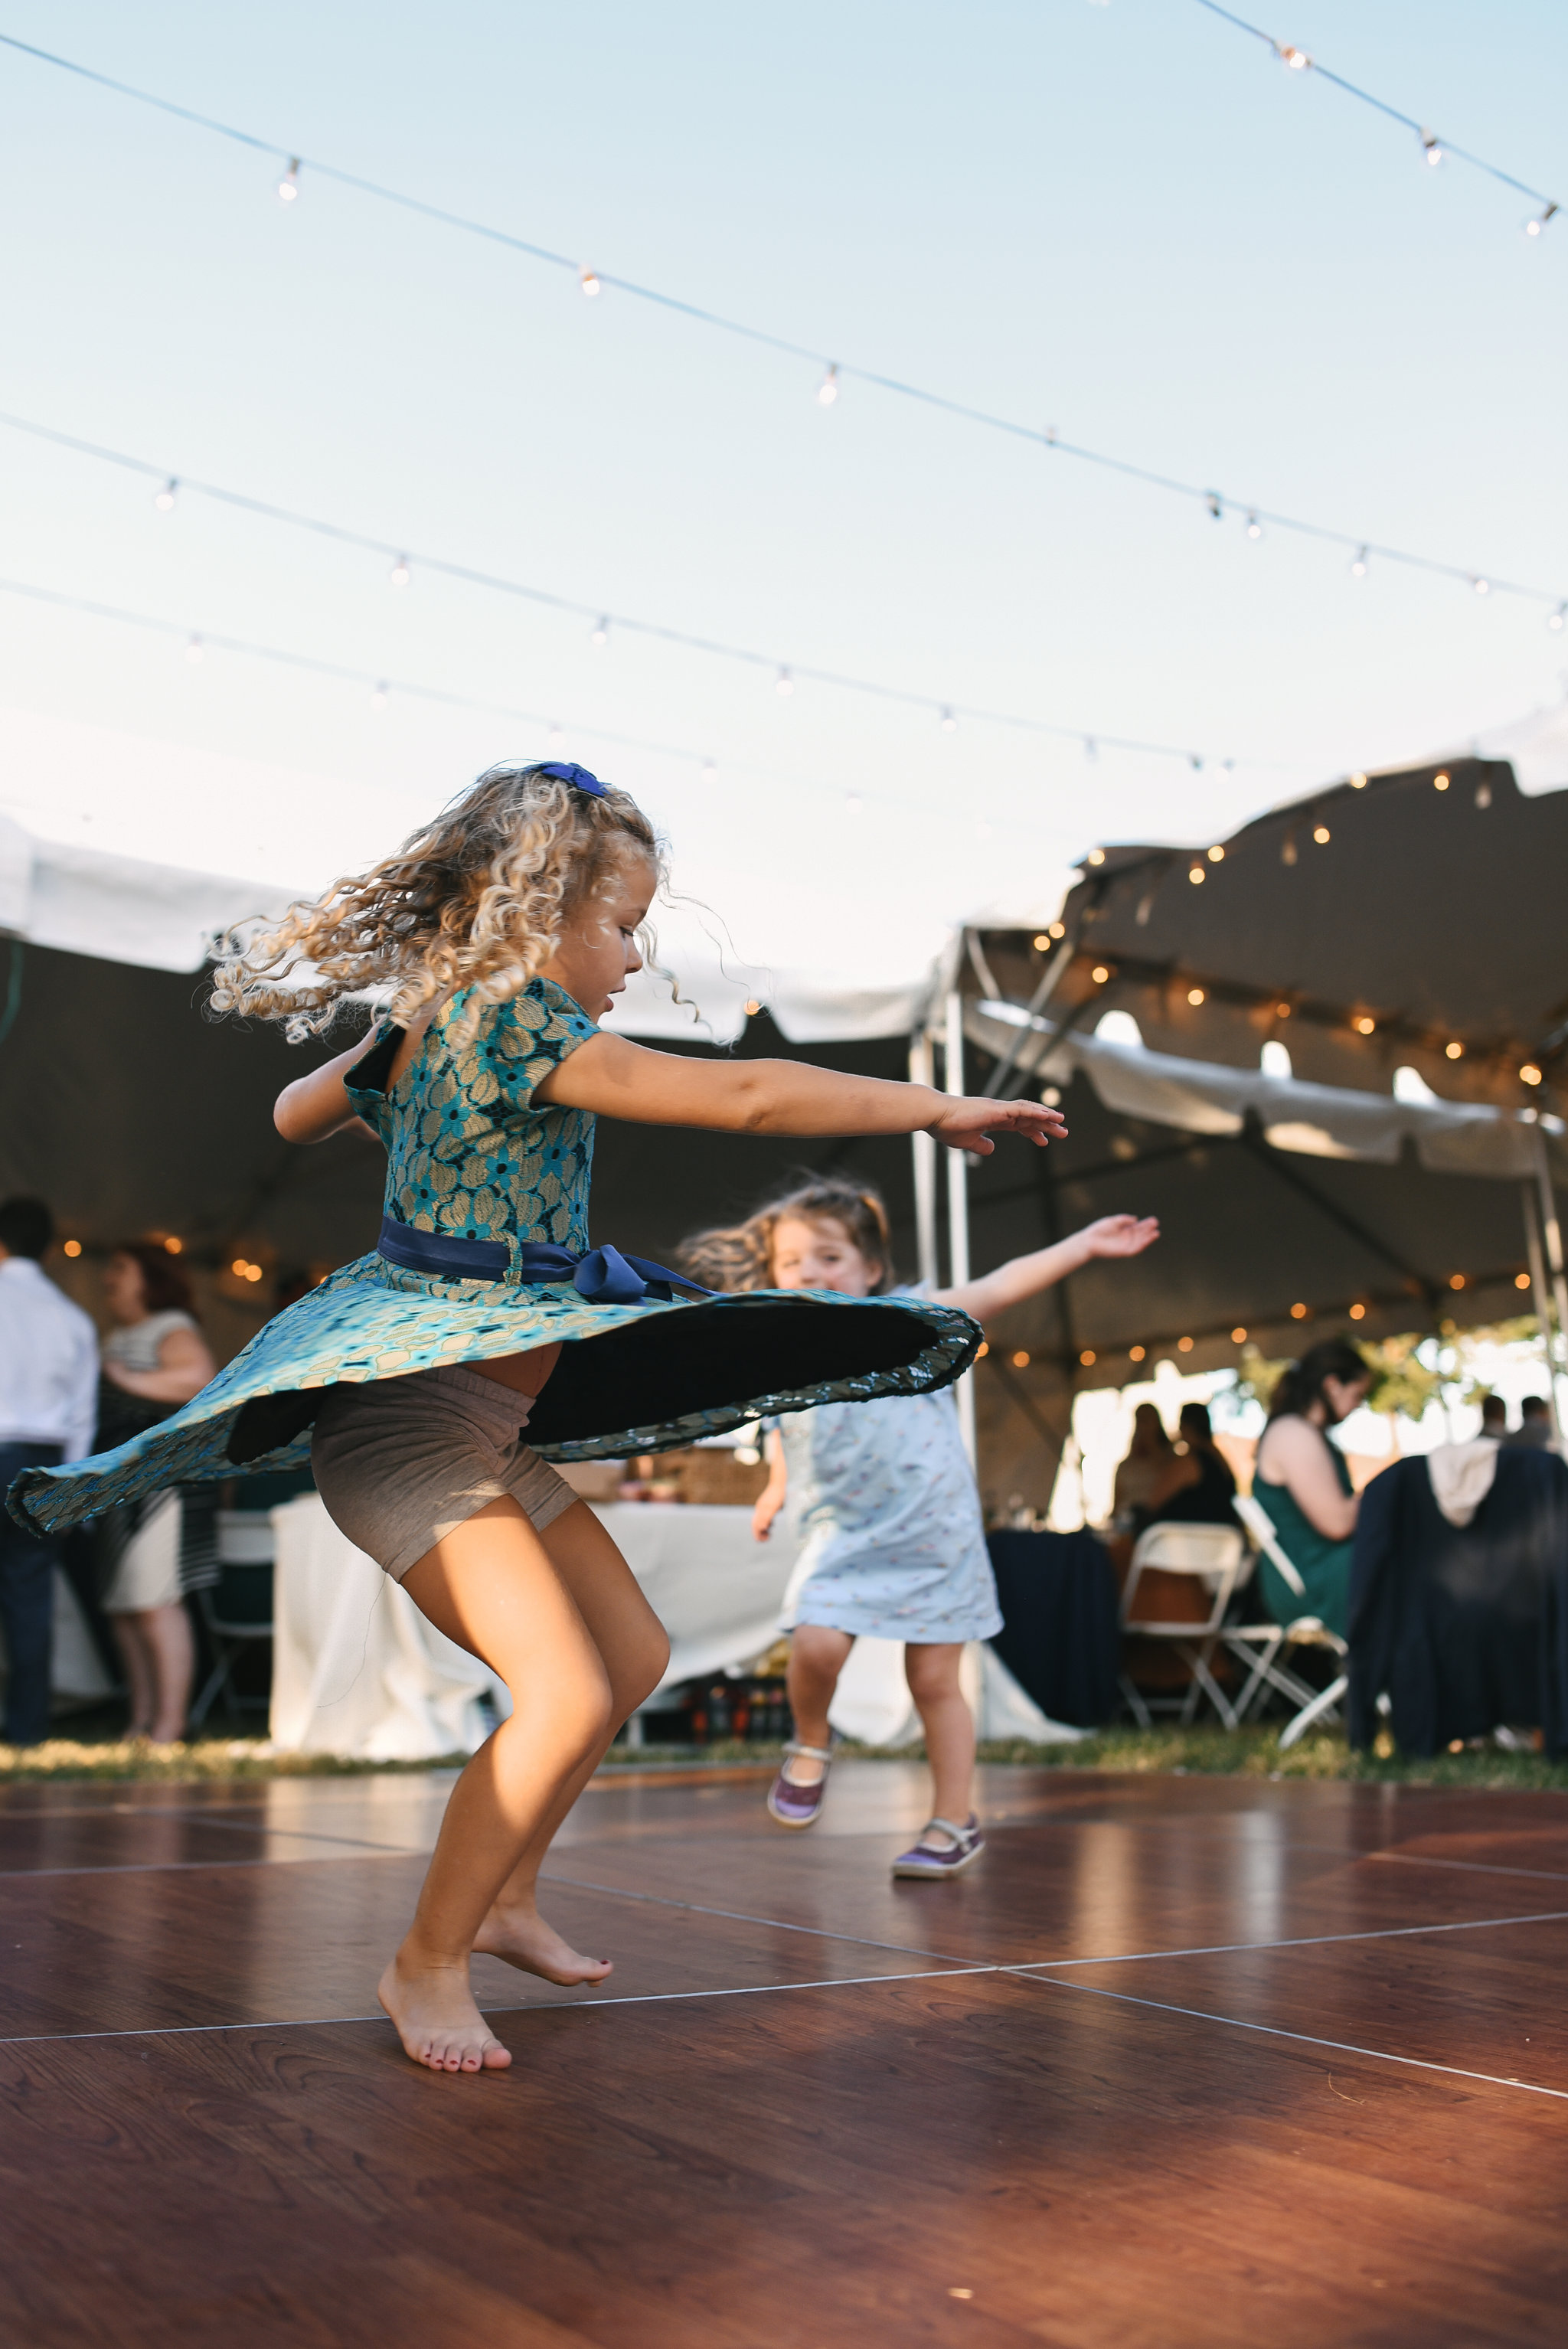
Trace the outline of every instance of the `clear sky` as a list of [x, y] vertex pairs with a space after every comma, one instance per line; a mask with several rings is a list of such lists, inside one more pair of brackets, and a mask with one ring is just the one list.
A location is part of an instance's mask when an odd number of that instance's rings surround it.
[[[312, 178], [286, 208], [270, 160], [0, 51], [0, 407], [217, 481], [625, 613], [918, 690], [1235, 759], [1230, 774], [1080, 749], [804, 686], [782, 701], [768, 674], [613, 635], [426, 574], [395, 594], [381, 561], [187, 499], [160, 516], [142, 481], [0, 430], [5, 576], [561, 718], [571, 752], [637, 788], [736, 890], [724, 910], [742, 928], [761, 825], [773, 881], [866, 867], [893, 898], [917, 869], [956, 916], [1020, 894], [1099, 838], [1191, 835], [1340, 773], [1447, 747], [1561, 694], [1568, 646], [1534, 607], [1379, 564], [1356, 582], [1342, 552], [1242, 524], [854, 383], [824, 410], [814, 369], [688, 323]], [[1455, 162], [1429, 171], [1414, 139], [1182, 0], [791, 0], [789, 6], [304, 0], [217, 7], [192, 0], [5, 0], [0, 28], [295, 147], [812, 346], [1258, 503], [1568, 593], [1563, 443], [1568, 218], [1527, 242], [1525, 202]], [[0, 703], [342, 779], [354, 836], [404, 823], [498, 755], [542, 751], [542, 730], [311, 679], [0, 596]], [[1568, 196], [1568, 11], [1536, 1], [1250, 0], [1261, 23], [1526, 180]], [[255, 809], [255, 869], [299, 878], [286, 808]], [[588, 727], [679, 747], [692, 761], [607, 747]]]

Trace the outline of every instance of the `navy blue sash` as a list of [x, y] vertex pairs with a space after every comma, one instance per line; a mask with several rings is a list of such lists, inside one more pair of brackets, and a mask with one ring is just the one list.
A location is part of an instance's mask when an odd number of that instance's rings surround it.
[[[587, 1302], [634, 1304], [648, 1297], [662, 1302], [673, 1301], [673, 1287], [680, 1286], [705, 1297], [716, 1294], [679, 1273], [607, 1246], [579, 1255], [552, 1243], [519, 1243], [519, 1275], [523, 1283], [571, 1283]], [[433, 1234], [383, 1216], [377, 1252], [389, 1262], [428, 1275], [455, 1280], [505, 1280], [511, 1262], [507, 1243]]]

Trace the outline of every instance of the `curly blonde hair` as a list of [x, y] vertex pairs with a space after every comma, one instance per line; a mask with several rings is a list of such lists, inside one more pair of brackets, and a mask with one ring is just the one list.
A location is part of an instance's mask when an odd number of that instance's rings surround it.
[[565, 919], [587, 898], [601, 894], [629, 855], [648, 859], [661, 886], [665, 877], [663, 842], [628, 793], [606, 785], [602, 798], [545, 772], [542, 763], [504, 762], [490, 768], [393, 854], [360, 874], [339, 878], [315, 903], [297, 903], [273, 927], [242, 926], [221, 939], [210, 1002], [213, 1011], [247, 1013], [284, 1022], [291, 1041], [324, 1032], [347, 998], [390, 988], [387, 1009], [402, 1025], [428, 1003], [467, 988], [469, 996], [453, 1040], [459, 1049], [470, 1042], [485, 1009], [520, 992], [552, 956]]
[[872, 1293], [883, 1294], [892, 1280], [891, 1228], [883, 1201], [875, 1190], [836, 1176], [814, 1178], [769, 1202], [737, 1226], [713, 1228], [687, 1238], [679, 1250], [679, 1261], [703, 1286], [719, 1290], [748, 1291], [771, 1287], [774, 1237], [779, 1224], [785, 1218], [840, 1224], [857, 1250], [881, 1271]]

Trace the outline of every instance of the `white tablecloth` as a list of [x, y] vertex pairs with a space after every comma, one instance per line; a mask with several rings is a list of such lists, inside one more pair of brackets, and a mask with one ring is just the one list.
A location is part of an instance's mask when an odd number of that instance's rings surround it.
[[[308, 1494], [272, 1513], [276, 1542], [272, 1738], [286, 1750], [409, 1761], [474, 1750], [487, 1733], [486, 1694], [505, 1713], [506, 1692], [485, 1669], [428, 1624], [407, 1596], [335, 1529], [318, 1497]], [[612, 1503], [594, 1507], [672, 1639], [671, 1661], [660, 1690], [751, 1660], [772, 1642], [798, 1547], [785, 1519], [766, 1545], [752, 1539], [748, 1507]], [[830, 1710], [832, 1723], [843, 1733], [870, 1743], [899, 1744], [919, 1734], [896, 1641], [858, 1640]], [[975, 1642], [965, 1661], [965, 1682], [983, 1738], [1022, 1737], [1044, 1743], [1078, 1735], [1047, 1721], [988, 1648]]]

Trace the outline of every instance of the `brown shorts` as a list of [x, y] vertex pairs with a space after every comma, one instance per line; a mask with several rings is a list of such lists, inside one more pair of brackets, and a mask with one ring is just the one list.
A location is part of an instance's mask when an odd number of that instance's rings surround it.
[[531, 1407], [531, 1399], [464, 1367], [442, 1367], [389, 1380], [336, 1386], [327, 1394], [313, 1428], [312, 1467], [326, 1510], [341, 1532], [397, 1581], [442, 1538], [493, 1500], [509, 1494], [541, 1530], [579, 1498], [555, 1470], [521, 1442], [521, 1429]]

